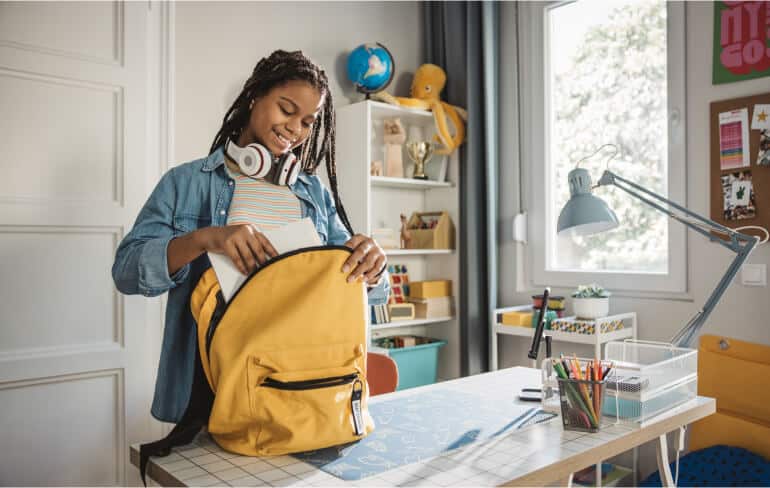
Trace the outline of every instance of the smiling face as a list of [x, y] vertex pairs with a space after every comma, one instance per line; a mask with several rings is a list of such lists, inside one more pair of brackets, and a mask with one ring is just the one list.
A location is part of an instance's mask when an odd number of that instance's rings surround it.
[[242, 147], [254, 142], [258, 142], [264, 146], [275, 156], [279, 156], [302, 144], [310, 134], [312, 127], [324, 102], [324, 98], [319, 91], [306, 81], [293, 80], [275, 87], [262, 97], [255, 100], [250, 116], [249, 125], [241, 134], [237, 144]]

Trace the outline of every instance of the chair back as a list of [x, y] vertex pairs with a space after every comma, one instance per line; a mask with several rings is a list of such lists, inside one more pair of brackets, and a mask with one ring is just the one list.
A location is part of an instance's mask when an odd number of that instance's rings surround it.
[[395, 391], [398, 384], [398, 369], [397, 365], [393, 359], [383, 354], [367, 352], [367, 378], [370, 395], [372, 396]]

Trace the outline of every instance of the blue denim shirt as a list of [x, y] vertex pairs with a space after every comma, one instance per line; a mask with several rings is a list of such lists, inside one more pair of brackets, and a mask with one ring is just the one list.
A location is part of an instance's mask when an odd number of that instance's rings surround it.
[[[141, 210], [133, 227], [118, 247], [112, 273], [117, 289], [124, 294], [141, 294], [150, 297], [169, 291], [167, 303], [163, 341], [151, 413], [158, 420], [177, 423], [182, 417], [190, 396], [196, 348], [196, 327], [189, 306], [189, 299], [201, 275], [210, 265], [205, 253], [170, 276], [168, 272], [167, 246], [174, 237], [208, 226], [225, 226], [235, 183], [225, 172], [223, 149], [219, 148], [207, 157], [175, 167], [164, 175]], [[296, 183], [290, 187], [301, 203], [302, 217], [310, 217], [324, 244], [342, 245], [351, 237], [337, 214], [333, 198], [317, 176], [301, 173]], [[385, 303], [389, 292], [389, 281], [385, 274], [379, 285], [370, 289], [368, 295], [370, 304]]]

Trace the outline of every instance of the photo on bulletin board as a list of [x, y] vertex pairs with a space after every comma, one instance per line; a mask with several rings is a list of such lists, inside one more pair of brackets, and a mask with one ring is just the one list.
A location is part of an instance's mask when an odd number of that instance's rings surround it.
[[721, 176], [723, 193], [723, 202], [724, 218], [727, 220], [740, 220], [754, 218], [756, 214], [755, 198], [753, 188], [751, 171], [741, 171]]
[[767, 27], [767, 19], [770, 19], [770, 2], [763, 1], [731, 2], [715, 1], [714, 6], [713, 73], [712, 84], [722, 84], [770, 76], [770, 31]]
[[760, 131], [759, 145], [756, 162], [757, 166], [767, 167], [770, 166], [770, 104], [757, 104], [754, 108], [751, 129]]

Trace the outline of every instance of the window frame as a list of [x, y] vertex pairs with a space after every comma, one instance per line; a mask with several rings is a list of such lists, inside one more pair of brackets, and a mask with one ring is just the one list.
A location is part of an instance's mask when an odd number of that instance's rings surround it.
[[[546, 269], [546, 258], [550, 249], [545, 226], [547, 206], [552, 198], [545, 164], [549, 145], [548, 114], [550, 110], [545, 94], [549, 78], [545, 61], [549, 46], [545, 31], [546, 14], [550, 9], [569, 2], [521, 2], [519, 6], [518, 25], [520, 44], [520, 68], [519, 72], [520, 94], [521, 160], [523, 181], [530, 183], [521, 189], [529, 205], [528, 226], [529, 241], [526, 267], [527, 281], [534, 286], [575, 287], [580, 284], [597, 282], [614, 291], [684, 293], [688, 291], [687, 274], [687, 234], [685, 226], [668, 218], [668, 273], [629, 271], [575, 271]], [[667, 198], [686, 206], [686, 162], [685, 77], [686, 73], [685, 44], [685, 2], [667, 2], [667, 57], [668, 153]], [[596, 195], [602, 197], [602, 193], [622, 190], [611, 187], [598, 188]], [[595, 185], [601, 174], [592, 172], [591, 176]], [[624, 196], [628, 198], [643, 204], [629, 195]], [[554, 183], [567, 185], [567, 181]], [[596, 148], [604, 142], [597, 141]]]

